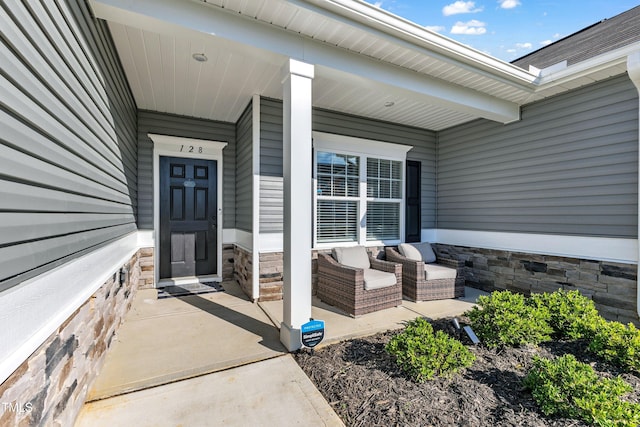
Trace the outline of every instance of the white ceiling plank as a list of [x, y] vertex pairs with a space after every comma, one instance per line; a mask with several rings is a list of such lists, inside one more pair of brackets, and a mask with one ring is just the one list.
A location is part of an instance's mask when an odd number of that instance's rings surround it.
[[160, 54], [162, 57], [162, 80], [158, 83], [163, 85], [165, 111], [174, 111], [176, 106], [176, 98], [177, 94], [176, 89], [176, 67], [177, 63], [176, 56], [176, 41], [173, 36], [164, 34], [159, 34], [160, 46]]
[[110, 21], [109, 26], [116, 49], [118, 50], [121, 63], [125, 71], [130, 88], [139, 106], [146, 103], [140, 82], [139, 77], [136, 72], [135, 60], [133, 55], [133, 51], [130, 47], [128, 37], [123, 25]]
[[160, 46], [160, 35], [148, 32], [142, 32], [142, 38], [144, 45], [145, 53], [147, 64], [147, 73], [149, 80], [150, 91], [153, 101], [153, 108], [156, 109], [161, 105], [167, 105], [167, 95], [164, 82], [165, 78], [162, 71], [164, 67], [164, 62]]

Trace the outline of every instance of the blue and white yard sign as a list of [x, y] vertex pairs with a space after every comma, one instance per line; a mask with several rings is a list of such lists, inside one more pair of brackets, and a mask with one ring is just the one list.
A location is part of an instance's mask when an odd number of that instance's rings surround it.
[[313, 320], [313, 319], [306, 323], [301, 326], [301, 340], [302, 344], [306, 347], [312, 348], [321, 342], [324, 337], [324, 331], [325, 325], [324, 321], [320, 320]]

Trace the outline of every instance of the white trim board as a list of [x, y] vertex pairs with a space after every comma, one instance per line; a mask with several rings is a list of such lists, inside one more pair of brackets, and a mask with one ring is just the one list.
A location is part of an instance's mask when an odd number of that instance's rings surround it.
[[217, 269], [216, 280], [222, 281], [223, 207], [223, 155], [222, 150], [228, 145], [224, 142], [180, 137], [148, 133], [149, 138], [153, 141], [153, 193], [155, 244], [154, 251], [155, 255], [154, 270], [154, 283], [159, 283], [160, 239], [160, 186], [159, 161], [161, 156], [191, 158], [217, 161], [217, 204], [218, 208], [217, 217], [217, 246]]
[[261, 155], [260, 151], [261, 137], [261, 99], [259, 94], [254, 94], [252, 98], [252, 197], [252, 237], [250, 241], [252, 257], [252, 298], [255, 302], [259, 297], [260, 289], [259, 264], [259, 249], [260, 211], [260, 184], [261, 180], [260, 171], [260, 161]]
[[[594, 260], [634, 264], [638, 263], [638, 239], [632, 239], [559, 235], [476, 231], [440, 229], [422, 230], [423, 240], [437, 243], [480, 248], [503, 250], [507, 251]], [[428, 236], [432, 238], [423, 239]]]
[[368, 157], [380, 157], [388, 159], [399, 160], [403, 161], [406, 160], [406, 153], [413, 148], [413, 146], [360, 138], [312, 131], [313, 145], [314, 149], [319, 150], [332, 151], [342, 153], [349, 153], [360, 156], [365, 155]]
[[7, 326], [0, 329], [0, 384], [4, 381], [41, 345], [118, 270], [131, 258], [139, 248], [138, 243], [139, 233], [134, 232], [107, 245], [0, 293], [0, 324]]
[[[558, 235], [458, 230], [438, 229], [422, 229], [421, 236], [422, 241], [460, 246], [555, 256], [632, 264], [638, 263], [638, 239], [632, 239]], [[259, 238], [260, 243], [259, 248], [259, 253], [278, 252], [283, 252], [282, 233], [260, 233]]]

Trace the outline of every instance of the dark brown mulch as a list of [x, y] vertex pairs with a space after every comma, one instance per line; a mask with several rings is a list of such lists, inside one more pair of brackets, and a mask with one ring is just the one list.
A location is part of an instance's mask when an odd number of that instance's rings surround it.
[[[477, 356], [473, 366], [450, 379], [437, 379], [418, 384], [406, 378], [391, 356], [384, 351], [384, 346], [397, 331], [390, 331], [369, 337], [343, 342], [316, 350], [313, 356], [307, 349], [296, 355], [297, 362], [314, 383], [347, 426], [536, 426], [587, 426], [582, 421], [549, 417], [541, 413], [531, 395], [522, 385], [522, 380], [531, 366], [533, 356], [553, 357], [572, 352], [578, 360], [591, 364], [601, 375], [609, 377], [621, 374], [615, 368], [600, 362], [585, 351], [586, 342], [554, 342], [542, 344], [538, 347], [509, 348], [498, 351], [470, 345], [470, 349]], [[640, 377], [622, 372], [622, 377], [634, 387], [635, 391], [625, 397], [630, 401], [640, 402]], [[449, 318], [434, 322], [434, 329], [443, 329], [455, 333]]]

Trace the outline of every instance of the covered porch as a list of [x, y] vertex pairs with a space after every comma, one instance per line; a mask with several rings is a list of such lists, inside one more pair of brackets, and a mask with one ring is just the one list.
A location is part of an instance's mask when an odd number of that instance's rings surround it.
[[[532, 156], [526, 153], [496, 172], [490, 153], [475, 150], [474, 134], [487, 137], [492, 153], [505, 153], [510, 159], [509, 129], [514, 129], [518, 140], [535, 131], [522, 123], [522, 106], [545, 118], [545, 99], [634, 70], [633, 49], [628, 49], [572, 67], [518, 68], [441, 36], [365, 3], [337, 0], [323, 3], [268, 0], [245, 5], [232, 2], [137, 2], [129, 5], [115, 0], [91, 0], [96, 17], [107, 22], [139, 111], [138, 229], [145, 230], [156, 255], [151, 282], [156, 286], [172, 277], [164, 273], [160, 157], [197, 158], [199, 152], [218, 163], [217, 199], [220, 201], [210, 223], [218, 237], [210, 242], [214, 247], [218, 271], [203, 276], [207, 281], [234, 278], [252, 301], [282, 300], [280, 339], [289, 351], [300, 347], [298, 328], [312, 316], [315, 254], [335, 246], [362, 244], [374, 251], [412, 239], [443, 244], [474, 267], [465, 246], [505, 251], [507, 259], [490, 266], [509, 275], [511, 264], [531, 265], [538, 254], [634, 265], [637, 262], [637, 201], [630, 202], [624, 194], [615, 200], [620, 208], [601, 224], [601, 203], [608, 197], [596, 188], [594, 192], [604, 200], [595, 204], [588, 194], [574, 205], [560, 206], [585, 174], [580, 170], [573, 177], [557, 171], [561, 189], [545, 181], [549, 170], [543, 149]], [[400, 194], [370, 193], [369, 180], [395, 185], [394, 178], [370, 175], [370, 164], [400, 165], [399, 170], [406, 171], [408, 161], [419, 163], [417, 205], [408, 206], [409, 177], [399, 179]], [[341, 190], [334, 172], [326, 174], [331, 183], [324, 188], [318, 171], [322, 165], [318, 152], [340, 159], [350, 155], [359, 166], [353, 194], [337, 195]], [[488, 288], [508, 287], [529, 292], [553, 286], [576, 286], [572, 269], [562, 270], [563, 278], [507, 279], [506, 285], [482, 278], [473, 283]], [[500, 188], [512, 176], [511, 170], [532, 170], [530, 175], [514, 178], [509, 194], [518, 193], [521, 201], [505, 202], [509, 195], [499, 190], [488, 196], [474, 182], [482, 177], [491, 188]], [[612, 300], [620, 300], [622, 308], [614, 308], [616, 318], [627, 318], [635, 315], [624, 301], [632, 291], [625, 283], [623, 294], [602, 296], [601, 303], [610, 304]], [[579, 163], [575, 170], [591, 168], [578, 148], [561, 150]], [[530, 188], [539, 192], [547, 205], [542, 209], [524, 195]], [[582, 287], [589, 292], [600, 295], [603, 286], [588, 284]], [[510, 260], [511, 254], [535, 254], [522, 262]], [[578, 224], [570, 224], [574, 212], [589, 216]], [[591, 221], [598, 222], [599, 231], [592, 231]], [[158, 134], [170, 137], [158, 144]], [[544, 121], [534, 118], [536, 130]], [[230, 276], [224, 276], [224, 268], [230, 268]]]

